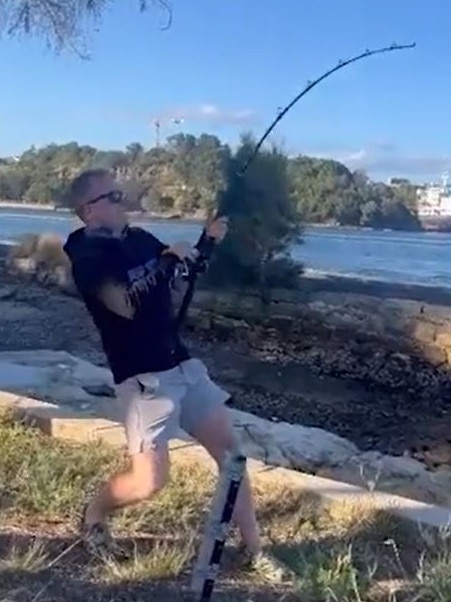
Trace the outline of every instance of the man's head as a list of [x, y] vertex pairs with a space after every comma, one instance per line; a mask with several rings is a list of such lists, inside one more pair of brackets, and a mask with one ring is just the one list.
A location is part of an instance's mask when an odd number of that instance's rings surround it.
[[67, 195], [67, 204], [89, 228], [105, 227], [115, 231], [124, 227], [127, 223], [126, 209], [125, 204], [126, 198], [124, 193], [116, 183], [110, 172], [105, 169], [93, 169], [82, 172], [70, 184]]

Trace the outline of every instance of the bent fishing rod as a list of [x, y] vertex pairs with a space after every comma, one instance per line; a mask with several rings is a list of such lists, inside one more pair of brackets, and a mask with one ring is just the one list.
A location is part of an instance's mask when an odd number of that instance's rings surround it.
[[325, 72], [315, 80], [309, 81], [304, 89], [278, 113], [277, 117], [273, 121], [256, 144], [254, 150], [249, 158], [238, 172], [238, 175], [243, 176], [258, 153], [264, 142], [278, 124], [285, 116], [302, 98], [323, 81], [336, 72], [351, 64], [372, 56], [390, 52], [416, 48], [416, 42], [410, 44], [400, 45], [394, 43], [389, 46], [371, 50], [367, 49], [362, 53], [344, 61], [340, 60], [337, 65]]
[[[296, 104], [307, 94], [326, 79], [340, 70], [356, 62], [373, 56], [391, 52], [412, 49], [416, 47], [415, 43], [400, 45], [394, 43], [389, 46], [371, 50], [367, 49], [362, 53], [344, 61], [340, 60], [337, 65], [325, 72], [316, 79], [308, 82], [302, 91], [281, 110], [265, 131], [256, 144], [250, 156], [237, 171], [235, 175], [242, 179], [250, 166], [257, 156], [261, 148], [265, 141], [277, 125]], [[199, 256], [196, 261], [192, 264], [187, 277], [188, 286], [181, 303], [177, 317], [177, 326], [180, 328], [186, 317], [187, 312], [192, 300], [197, 277], [202, 273], [206, 271], [206, 267], [214, 248], [215, 244], [214, 240], [208, 237], [205, 228], [196, 246]], [[220, 217], [222, 207], [219, 205], [216, 217]]]
[[[221, 468], [215, 494], [206, 524], [203, 537], [191, 579], [191, 593], [197, 596], [196, 601], [201, 602], [210, 602], [212, 596], [217, 575], [220, 567], [220, 563], [240, 487], [246, 471], [246, 458], [236, 443], [234, 448], [229, 451]], [[397, 50], [411, 49], [415, 47], [415, 43], [407, 45], [394, 45], [374, 50], [367, 50], [363, 53], [345, 61], [341, 61], [335, 66], [307, 85], [288, 105], [281, 110], [256, 144], [249, 158], [237, 172], [236, 176], [243, 177], [265, 141], [276, 126], [296, 103], [316, 86], [334, 73], [350, 64], [371, 56]], [[198, 275], [206, 270], [206, 266], [215, 245], [214, 241], [208, 237], [205, 228], [196, 246], [199, 252], [199, 256], [188, 278], [188, 288], [180, 308], [178, 316], [178, 327], [183, 322], [194, 292], [195, 283]], [[221, 215], [219, 206], [217, 216]]]

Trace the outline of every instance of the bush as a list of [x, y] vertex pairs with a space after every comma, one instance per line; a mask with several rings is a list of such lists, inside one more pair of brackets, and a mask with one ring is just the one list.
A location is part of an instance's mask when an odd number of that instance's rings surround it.
[[216, 285], [230, 285], [258, 289], [263, 300], [269, 300], [271, 287], [293, 288], [298, 286], [302, 266], [294, 262], [289, 256], [289, 251], [292, 245], [300, 242], [301, 229], [299, 216], [295, 208], [295, 201], [291, 194], [287, 171], [287, 157], [276, 149], [260, 151], [243, 177], [236, 174], [239, 168], [254, 149], [252, 138], [244, 137], [241, 144], [231, 162], [227, 188], [220, 201], [219, 212], [228, 216], [231, 221], [230, 233], [224, 242], [216, 251], [206, 281]]

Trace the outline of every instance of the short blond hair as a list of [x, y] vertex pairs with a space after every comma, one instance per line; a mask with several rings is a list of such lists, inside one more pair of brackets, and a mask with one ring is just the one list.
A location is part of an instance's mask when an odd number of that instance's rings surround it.
[[65, 205], [69, 208], [73, 210], [78, 214], [86, 201], [87, 194], [90, 188], [91, 183], [94, 178], [107, 176], [111, 175], [109, 170], [105, 168], [95, 168], [91, 169], [85, 170], [79, 174], [70, 182], [65, 195]]

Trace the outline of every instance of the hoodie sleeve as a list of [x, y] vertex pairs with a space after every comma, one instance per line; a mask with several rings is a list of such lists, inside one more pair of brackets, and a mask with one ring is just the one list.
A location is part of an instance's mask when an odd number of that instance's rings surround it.
[[113, 281], [121, 283], [122, 279], [118, 269], [109, 258], [109, 254], [105, 252], [102, 244], [89, 243], [85, 241], [75, 245], [68, 241], [65, 246], [65, 250], [71, 262], [73, 279], [78, 290], [83, 294], [94, 294], [107, 282]]
[[107, 281], [111, 279], [110, 271], [104, 257], [93, 253], [87, 253], [77, 256], [72, 262], [72, 273], [75, 284], [81, 293], [90, 294], [96, 293], [99, 288]]

